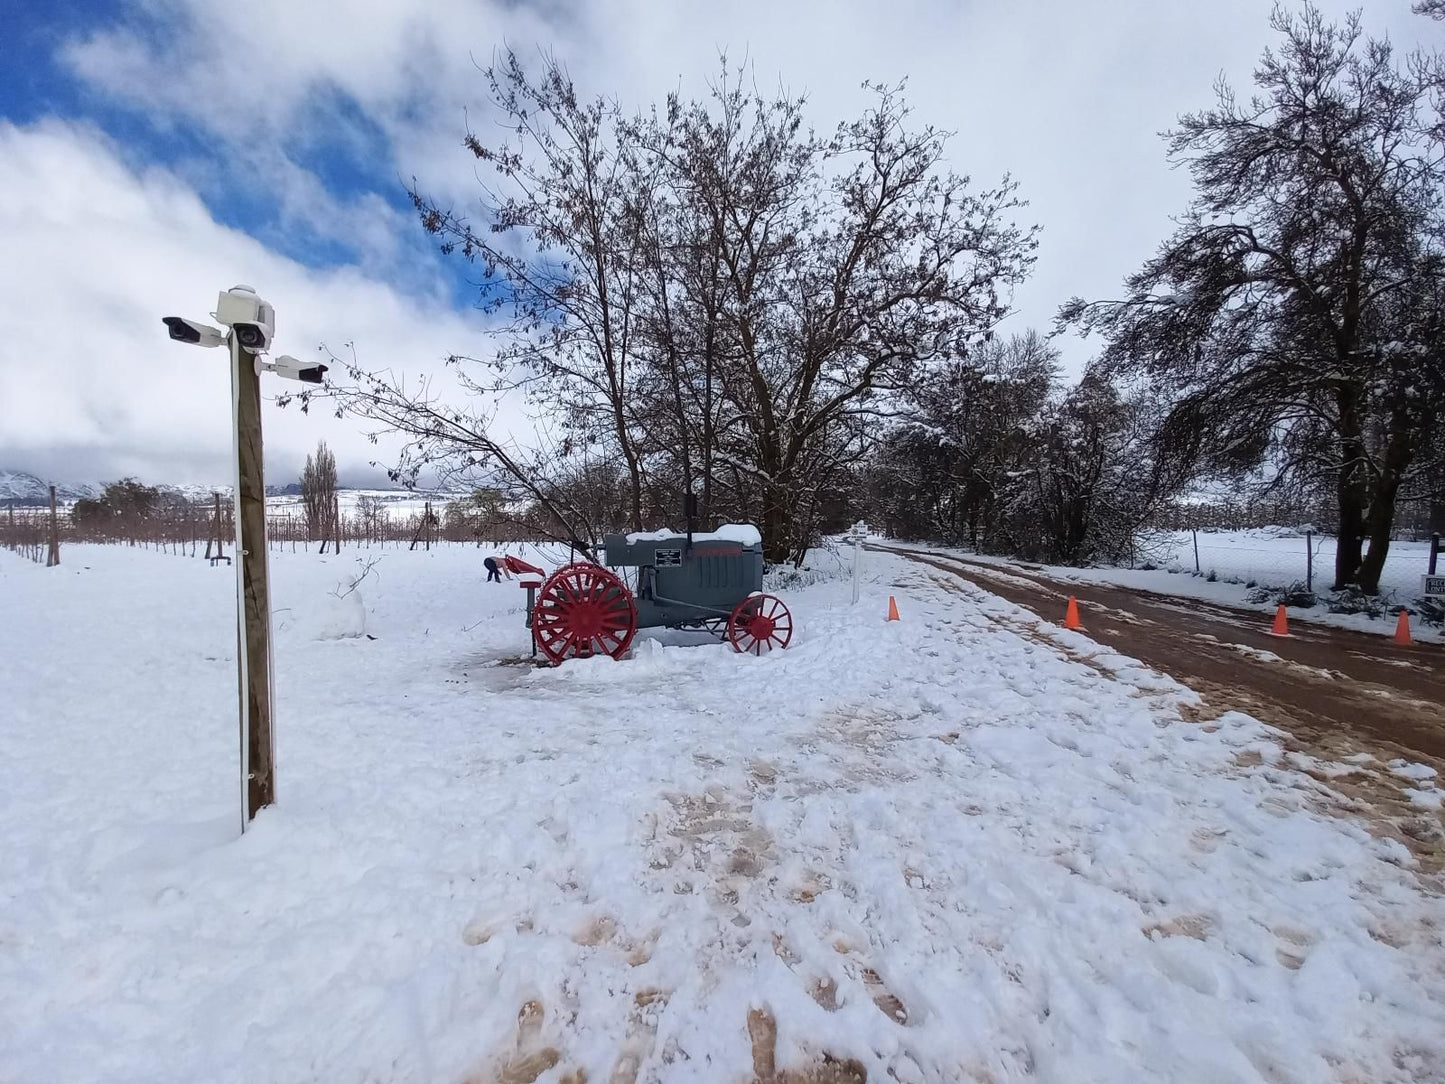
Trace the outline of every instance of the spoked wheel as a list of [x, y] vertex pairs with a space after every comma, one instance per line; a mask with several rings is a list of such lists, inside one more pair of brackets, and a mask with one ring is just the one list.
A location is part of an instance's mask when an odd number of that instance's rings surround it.
[[600, 566], [584, 562], [577, 562], [558, 569], [540, 586], [533, 614], [533, 635], [538, 646], [546, 657], [556, 665], [566, 659], [606, 655], [619, 659], [626, 651], [637, 632], [637, 614], [632, 594], [618, 576]]
[[727, 624], [727, 637], [737, 651], [758, 655], [787, 647], [793, 632], [791, 614], [783, 601], [769, 594], [754, 594], [742, 602], [732, 611]]

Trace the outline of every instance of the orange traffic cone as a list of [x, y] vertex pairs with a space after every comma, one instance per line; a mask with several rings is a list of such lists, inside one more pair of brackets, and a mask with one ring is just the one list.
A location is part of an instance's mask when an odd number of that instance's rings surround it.
[[890, 596], [888, 606], [887, 621], [896, 621], [900, 620], [898, 608], [894, 596]]
[[1396, 630], [1393, 639], [1395, 644], [1402, 646], [1413, 646], [1413, 640], [1411, 634], [1407, 609], [1401, 609], [1398, 617]]
[[1067, 603], [1066, 612], [1063, 624], [1063, 628], [1071, 630], [1082, 630], [1083, 628], [1080, 618], [1077, 603], [1075, 597], [1070, 596]]
[[1286, 608], [1285, 604], [1279, 604], [1276, 615], [1271, 629], [1269, 635], [1280, 637], [1288, 637], [1289, 635]]

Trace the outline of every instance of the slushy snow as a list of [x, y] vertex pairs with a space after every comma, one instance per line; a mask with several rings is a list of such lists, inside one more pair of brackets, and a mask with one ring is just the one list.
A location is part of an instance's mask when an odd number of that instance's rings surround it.
[[[429, 553], [387, 552], [364, 587], [364, 636], [324, 636], [354, 620], [318, 613], [355, 558], [273, 554], [279, 801], [239, 837], [233, 575], [202, 562], [129, 549], [70, 547], [52, 571], [0, 552], [0, 703], [6, 752], [0, 759], [0, 1080], [81, 1082], [436, 1081], [750, 1081], [749, 1012], [775, 1020], [779, 1071], [852, 1058], [879, 1081], [1400, 1081], [1440, 1079], [1445, 1060], [1445, 913], [1398, 844], [1376, 839], [1280, 751], [1277, 732], [1240, 713], [1198, 722], [1194, 695], [1169, 679], [941, 573], [872, 553], [857, 606], [845, 581], [786, 591], [798, 628], [789, 651], [746, 658], [698, 633], [644, 632], [629, 660], [596, 659], [543, 669], [528, 666], [521, 590], [484, 582], [477, 550], [443, 545]], [[903, 621], [883, 622], [887, 595], [897, 596]]]

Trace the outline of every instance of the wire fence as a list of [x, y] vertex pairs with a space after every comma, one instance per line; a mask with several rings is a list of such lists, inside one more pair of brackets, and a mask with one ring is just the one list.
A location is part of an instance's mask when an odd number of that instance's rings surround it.
[[[45, 564], [54, 548], [75, 544], [112, 544], [148, 549], [175, 555], [230, 562], [235, 534], [232, 503], [226, 499], [213, 500], [175, 501], [141, 516], [116, 516], [101, 520], [76, 519], [68, 508], [58, 508], [53, 518], [49, 508], [10, 507], [0, 511], [0, 547]], [[301, 512], [267, 510], [267, 540], [273, 551], [332, 553], [343, 547], [427, 549], [443, 544], [499, 547], [536, 538], [536, 531], [498, 516], [444, 514], [446, 510], [428, 505], [406, 511], [385, 508], [337, 509], [321, 523], [313, 523]]]
[[[1273, 527], [1238, 530], [1193, 529], [1153, 530], [1141, 534], [1136, 564], [1182, 572], [1192, 572], [1207, 579], [1270, 588], [1300, 587], [1315, 594], [1330, 591], [1334, 585], [1337, 538], [1308, 528], [1297, 529]], [[1380, 594], [1404, 600], [1421, 594], [1423, 576], [1433, 574], [1439, 563], [1439, 535], [1422, 539], [1398, 538], [1391, 542], [1380, 581]]]
[[[1177, 501], [1157, 511], [1151, 525], [1162, 530], [1211, 532], [1268, 531], [1291, 530], [1299, 534], [1308, 530], [1318, 535], [1329, 536], [1338, 532], [1338, 506], [1330, 499], [1303, 499], [1270, 496], [1260, 497], [1217, 498], [1206, 501]], [[1400, 504], [1396, 510], [1392, 537], [1400, 541], [1427, 542], [1433, 533], [1442, 533], [1442, 500], [1414, 500]]]

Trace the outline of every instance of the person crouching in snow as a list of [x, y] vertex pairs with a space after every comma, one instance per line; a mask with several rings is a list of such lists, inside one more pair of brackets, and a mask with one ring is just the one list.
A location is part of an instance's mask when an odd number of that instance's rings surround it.
[[510, 563], [506, 557], [488, 556], [484, 562], [487, 572], [487, 582], [501, 582], [504, 574], [509, 581], [512, 577]]

